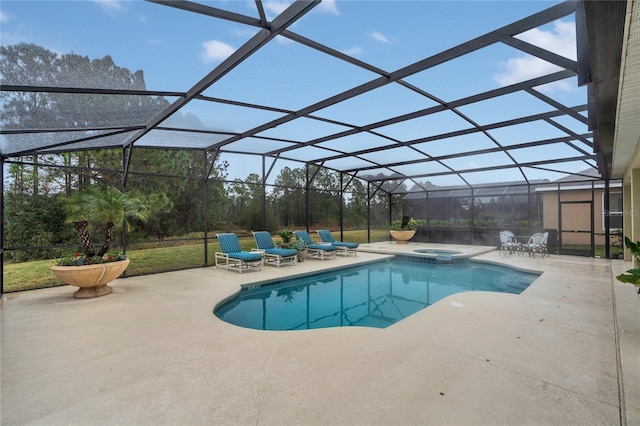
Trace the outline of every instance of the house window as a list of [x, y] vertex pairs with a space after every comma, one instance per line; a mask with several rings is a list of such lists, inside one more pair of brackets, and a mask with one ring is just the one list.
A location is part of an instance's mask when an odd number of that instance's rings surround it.
[[609, 218], [609, 222], [610, 230], [618, 229], [622, 229], [623, 225], [623, 203], [622, 192], [610, 192], [609, 197], [609, 211], [604, 210], [604, 197], [607, 195], [604, 193], [602, 194], [603, 198], [603, 222], [602, 224], [604, 230], [605, 228], [605, 217], [608, 216]]

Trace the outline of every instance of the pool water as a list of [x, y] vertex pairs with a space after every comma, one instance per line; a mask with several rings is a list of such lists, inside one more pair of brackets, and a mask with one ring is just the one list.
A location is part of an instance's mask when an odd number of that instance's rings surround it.
[[471, 261], [453, 264], [431, 263], [396, 257], [391, 259], [308, 276], [280, 281], [266, 285], [242, 289], [238, 295], [213, 312], [224, 321], [243, 327], [264, 330], [294, 330], [350, 326], [361, 326], [385, 328], [452, 294], [468, 291], [487, 291], [519, 294], [537, 278], [537, 274], [522, 272], [503, 267]]

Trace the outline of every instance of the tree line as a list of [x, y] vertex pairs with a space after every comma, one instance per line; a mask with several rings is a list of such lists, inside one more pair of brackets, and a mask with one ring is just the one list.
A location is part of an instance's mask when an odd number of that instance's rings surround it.
[[[131, 241], [163, 239], [202, 234], [203, 230], [250, 230], [265, 229], [274, 232], [283, 227], [320, 226], [334, 229], [343, 224], [348, 228], [361, 229], [367, 225], [367, 191], [364, 183], [356, 178], [350, 184], [346, 196], [342, 198], [338, 173], [325, 169], [311, 171], [314, 178], [310, 184], [306, 181], [308, 173], [303, 163], [299, 168], [283, 167], [271, 186], [264, 186], [260, 176], [251, 172], [245, 179], [228, 180], [227, 163], [201, 151], [134, 148], [131, 154], [126, 191], [143, 199], [150, 212], [148, 221], [134, 224], [135, 231], [126, 238]], [[5, 258], [17, 261], [51, 257], [51, 246], [75, 244], [75, 238], [69, 224], [65, 223], [64, 201], [72, 194], [96, 186], [122, 187], [122, 149], [112, 148], [20, 156], [5, 161], [4, 203], [4, 248], [25, 248], [6, 251]], [[30, 130], [26, 133], [5, 135], [2, 149], [17, 147], [25, 149], [42, 145], [62, 146], [70, 140], [99, 135], [107, 129], [144, 124], [170, 104], [161, 96], [122, 94], [117, 95], [41, 92], [17, 92], [1, 91], [0, 98], [3, 106], [2, 125], [4, 129]], [[116, 65], [109, 56], [94, 60], [73, 53], [60, 55], [37, 45], [21, 44], [0, 47], [0, 76], [2, 85], [120, 89], [145, 91], [144, 71], [132, 71]], [[206, 128], [195, 115], [176, 113], [171, 119], [178, 126]], [[374, 213], [388, 211], [388, 197], [375, 195], [372, 199]], [[110, 136], [113, 146], [119, 146], [130, 135]], [[387, 214], [374, 214], [375, 220], [385, 226]], [[205, 172], [203, 165], [203, 154], [213, 167]]]
[[[263, 186], [261, 179], [257, 174], [249, 174], [246, 179], [227, 180], [225, 163], [216, 164], [207, 180], [193, 165], [201, 162], [202, 153], [140, 149], [130, 167], [132, 171], [127, 183], [126, 191], [143, 200], [150, 213], [147, 222], [134, 222], [133, 231], [126, 236], [128, 242], [162, 240], [202, 234], [205, 227], [211, 232], [220, 231], [245, 232], [264, 229], [274, 233], [285, 227], [298, 228], [304, 227], [338, 229], [342, 224], [345, 229], [364, 229], [367, 224], [367, 195], [365, 185], [359, 180], [352, 181], [348, 192], [343, 193], [334, 185], [339, 178], [338, 172], [323, 169], [316, 175], [320, 179], [307, 186], [305, 168], [283, 168], [272, 185]], [[8, 250], [4, 258], [19, 261], [52, 257], [51, 245], [75, 245], [76, 239], [71, 227], [65, 220], [65, 203], [71, 194], [96, 186], [112, 186], [119, 188], [121, 184], [121, 173], [115, 169], [106, 173], [107, 166], [113, 166], [105, 158], [115, 161], [117, 150], [113, 150], [112, 155], [87, 151], [48, 156], [44, 162], [33, 156], [25, 164], [18, 161], [10, 163], [5, 181], [4, 196], [4, 246], [9, 249], [22, 247], [26, 250]], [[153, 169], [172, 168], [181, 162], [185, 170], [193, 170], [190, 175], [157, 176], [152, 172], [141, 172], [146, 161], [153, 163]], [[92, 165], [91, 169], [73, 169], [62, 172], [54, 164], [70, 160], [77, 162], [78, 156]], [[388, 211], [388, 197], [373, 197], [374, 211]], [[385, 226], [387, 214], [377, 216], [380, 226]], [[64, 175], [65, 186], [57, 182], [59, 175]]]

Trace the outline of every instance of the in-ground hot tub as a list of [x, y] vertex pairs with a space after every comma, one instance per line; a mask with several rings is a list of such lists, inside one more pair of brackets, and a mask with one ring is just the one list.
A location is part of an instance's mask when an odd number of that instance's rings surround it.
[[455, 258], [462, 259], [466, 259], [466, 256], [454, 256], [457, 255], [461, 255], [463, 252], [455, 250], [441, 249], [417, 249], [413, 251], [420, 254], [425, 255], [430, 258], [437, 262], [452, 262]]

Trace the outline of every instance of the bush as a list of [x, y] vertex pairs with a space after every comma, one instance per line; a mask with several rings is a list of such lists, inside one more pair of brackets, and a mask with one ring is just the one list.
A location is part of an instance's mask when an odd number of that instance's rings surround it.
[[[48, 246], [74, 243], [75, 239], [72, 228], [65, 223], [65, 215], [63, 205], [63, 197], [58, 195], [52, 196], [39, 195], [35, 196], [19, 193], [6, 193], [5, 198], [5, 247], [9, 248], [24, 247], [44, 247]], [[49, 249], [35, 249], [27, 251], [14, 251], [10, 250], [5, 252], [5, 259], [15, 262], [46, 258], [55, 256], [56, 251]]]

